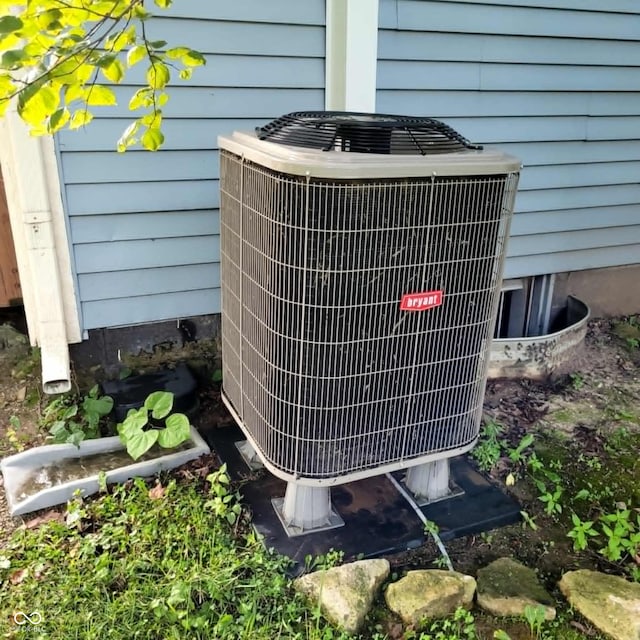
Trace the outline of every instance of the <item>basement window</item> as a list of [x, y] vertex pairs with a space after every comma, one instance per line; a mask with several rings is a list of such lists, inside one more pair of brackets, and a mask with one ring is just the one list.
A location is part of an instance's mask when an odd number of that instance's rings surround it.
[[548, 333], [550, 321], [553, 293], [554, 275], [545, 275], [526, 278], [504, 280], [500, 295], [494, 337], [498, 339], [539, 336]]

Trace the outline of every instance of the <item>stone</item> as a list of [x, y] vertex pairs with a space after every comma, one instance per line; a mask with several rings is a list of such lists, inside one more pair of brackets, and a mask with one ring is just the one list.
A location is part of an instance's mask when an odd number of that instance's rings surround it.
[[640, 584], [631, 582], [623, 578], [589, 570], [577, 570], [564, 574], [558, 585], [571, 606], [575, 609], [601, 631], [615, 640], [640, 640]]
[[545, 620], [553, 620], [556, 615], [553, 599], [539, 582], [535, 571], [512, 559], [504, 557], [497, 560], [477, 572], [477, 603], [481, 608], [495, 616], [501, 617], [514, 616], [523, 616], [526, 606], [542, 606], [545, 611]]
[[385, 598], [388, 608], [401, 617], [405, 624], [418, 624], [422, 620], [446, 617], [452, 614], [458, 607], [471, 608], [476, 587], [476, 582], [473, 577], [456, 572], [441, 570], [415, 570], [408, 572], [406, 576], [388, 586], [385, 593]]
[[359, 561], [305, 575], [294, 581], [294, 588], [315, 604], [319, 604], [322, 612], [330, 622], [351, 634], [358, 633], [371, 607], [379, 588], [389, 575], [390, 565], [386, 559], [360, 560]]

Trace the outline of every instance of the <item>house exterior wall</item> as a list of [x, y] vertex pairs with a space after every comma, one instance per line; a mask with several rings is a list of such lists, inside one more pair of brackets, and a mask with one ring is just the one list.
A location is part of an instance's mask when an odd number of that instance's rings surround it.
[[182, 0], [147, 25], [149, 38], [166, 40], [173, 46], [186, 44], [206, 54], [207, 66], [196, 69], [190, 82], [176, 81], [170, 91], [171, 97], [164, 110], [166, 143], [158, 153], [131, 150], [122, 155], [115, 152], [116, 142], [132, 117], [126, 107], [132, 87], [116, 87], [120, 107], [95, 109], [95, 120], [85, 130], [61, 132], [56, 140], [64, 202], [69, 221], [69, 231], [83, 330], [128, 325], [220, 312], [218, 186], [219, 173], [217, 135], [239, 129], [251, 129], [289, 111], [324, 108], [325, 0], [311, 0], [300, 4], [290, 0], [243, 0], [228, 3]]
[[525, 166], [521, 179], [505, 274], [509, 278], [640, 263], [640, 49], [637, 42], [640, 31], [640, 7], [635, 0], [611, 0], [606, 3], [586, 3], [581, 0], [380, 0], [376, 110], [381, 112], [429, 115], [443, 120], [475, 142], [496, 146], [521, 158]]

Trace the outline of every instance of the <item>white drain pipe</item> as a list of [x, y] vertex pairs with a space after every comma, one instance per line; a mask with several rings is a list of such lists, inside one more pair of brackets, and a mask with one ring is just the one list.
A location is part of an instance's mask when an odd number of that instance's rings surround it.
[[43, 390], [49, 394], [63, 393], [71, 389], [70, 364], [68, 344], [81, 339], [73, 289], [68, 246], [59, 190], [57, 167], [52, 139], [31, 137], [13, 107], [0, 122], [0, 159], [4, 180], [31, 344], [41, 348]]

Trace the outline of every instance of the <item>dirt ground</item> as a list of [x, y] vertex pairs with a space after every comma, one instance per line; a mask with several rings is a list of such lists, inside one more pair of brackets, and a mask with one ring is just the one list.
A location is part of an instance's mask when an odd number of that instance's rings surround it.
[[[627, 466], [620, 476], [629, 484], [618, 488], [627, 495], [631, 508], [640, 509], [640, 465], [637, 448], [624, 456], [608, 445], [611, 440], [624, 438], [640, 445], [640, 348], [638, 344], [640, 329], [627, 319], [593, 320], [590, 324], [582, 358], [576, 361], [576, 369], [572, 374], [559, 379], [536, 382], [525, 380], [495, 380], [488, 383], [485, 404], [485, 421], [492, 420], [504, 426], [504, 436], [511, 446], [516, 446], [527, 433], [534, 433], [536, 450], [547, 451], [549, 457], [564, 461], [563, 476], [584, 473], [584, 467], [577, 460], [591, 460], [594, 470], [599, 463], [605, 471], [623, 463]], [[468, 536], [446, 544], [456, 569], [474, 574], [478, 568], [501, 556], [511, 555], [537, 570], [552, 591], [561, 572], [580, 566], [613, 570], [590, 555], [573, 553], [564, 529], [545, 515], [542, 504], [526, 480], [518, 480], [513, 487], [506, 488], [505, 480], [510, 468], [506, 460], [502, 460], [491, 474], [496, 483], [517, 497], [525, 511], [537, 520], [537, 530], [517, 524], [480, 536]], [[46, 435], [38, 429], [38, 418], [48, 398], [42, 396], [39, 377], [40, 369], [38, 354], [24, 345], [0, 350], [0, 457], [43, 442]], [[420, 549], [395, 556], [391, 561], [397, 569], [431, 566], [438, 553], [428, 545]], [[4, 494], [0, 490], [0, 548], [13, 528], [21, 525], [21, 519], [11, 519], [7, 512]], [[24, 322], [19, 313], [3, 311], [0, 315], [0, 323], [9, 322], [24, 332]]]

